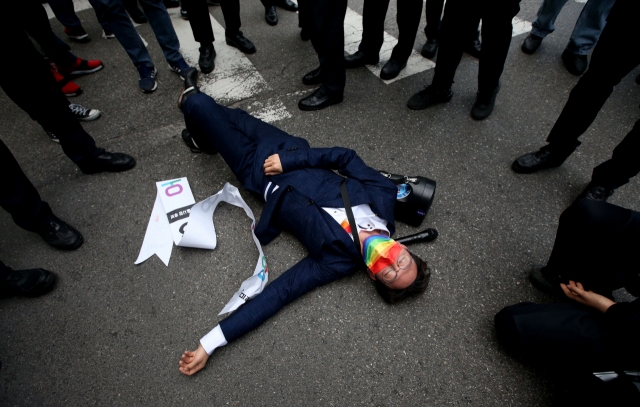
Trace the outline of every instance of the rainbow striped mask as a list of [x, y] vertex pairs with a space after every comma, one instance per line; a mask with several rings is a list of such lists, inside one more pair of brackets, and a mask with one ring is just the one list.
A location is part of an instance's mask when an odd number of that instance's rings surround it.
[[373, 235], [365, 239], [363, 245], [363, 258], [368, 268], [375, 274], [394, 264], [402, 249], [401, 245], [392, 239], [382, 235]]

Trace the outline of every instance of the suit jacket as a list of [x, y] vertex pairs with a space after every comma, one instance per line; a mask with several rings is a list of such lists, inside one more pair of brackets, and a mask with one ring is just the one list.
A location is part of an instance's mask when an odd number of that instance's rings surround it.
[[[388, 228], [391, 236], [395, 230], [393, 215], [397, 191], [396, 186], [377, 171], [367, 166], [353, 150], [342, 148], [310, 148], [306, 140], [286, 135], [287, 137], [266, 138], [257, 145], [252, 177], [246, 184], [262, 183], [266, 204], [254, 233], [264, 245], [272, 240], [283, 230], [292, 234], [308, 249], [309, 255], [273, 281], [258, 295], [220, 323], [221, 328], [228, 343], [260, 325], [286, 305], [300, 296], [317, 287], [354, 273], [362, 262], [362, 257], [351, 238], [322, 207], [344, 207], [340, 192], [340, 184], [344, 178], [331, 170], [336, 170], [347, 179], [347, 188], [352, 206], [368, 203], [376, 215], [388, 222]], [[284, 173], [276, 176], [265, 177], [263, 167], [264, 160], [273, 153], [279, 154]], [[275, 192], [273, 187], [267, 189], [268, 181], [278, 186]]]

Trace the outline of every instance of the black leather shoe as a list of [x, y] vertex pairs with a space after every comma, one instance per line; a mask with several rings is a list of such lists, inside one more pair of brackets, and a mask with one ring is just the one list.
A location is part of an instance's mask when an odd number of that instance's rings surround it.
[[538, 49], [541, 44], [543, 37], [538, 36], [534, 34], [530, 33], [525, 39], [521, 46], [522, 51], [527, 54], [532, 54]]
[[187, 10], [182, 7], [184, 6], [181, 6], [180, 9], [180, 14], [181, 18], [185, 20], [189, 20], [189, 18]]
[[565, 50], [562, 54], [562, 59], [564, 63], [567, 70], [572, 74], [578, 76], [582, 75], [587, 69], [588, 65], [588, 59], [586, 55], [580, 55], [574, 54], [565, 49]]
[[278, 24], [278, 17], [275, 6], [266, 6], [265, 9], [265, 19], [268, 25], [274, 26]]
[[402, 70], [406, 67], [408, 61], [401, 61], [394, 59], [390, 59], [383, 67], [380, 74], [380, 78], [384, 80], [389, 80], [397, 77]]
[[484, 94], [480, 92], [477, 93], [476, 100], [472, 108], [471, 113], [471, 117], [476, 120], [483, 120], [490, 116], [494, 108], [495, 104], [495, 100], [498, 93], [500, 89], [500, 83], [491, 93]]
[[56, 275], [48, 270], [37, 268], [38, 269], [15, 270], [10, 269], [6, 275], [0, 279], [0, 292], [5, 296], [15, 295], [19, 296], [32, 297], [39, 296], [46, 293], [52, 289], [56, 280]]
[[98, 156], [83, 163], [78, 165], [83, 173], [87, 174], [91, 174], [103, 172], [119, 172], [126, 171], [134, 167], [137, 161], [132, 157], [126, 154], [105, 151]]
[[427, 86], [421, 91], [413, 95], [409, 100], [407, 104], [408, 107], [413, 110], [421, 110], [436, 104], [450, 101], [453, 95], [452, 89], [440, 90], [436, 89], [432, 84], [431, 86]]
[[600, 185], [590, 182], [580, 195], [575, 199], [574, 204], [579, 202], [583, 200], [591, 200], [595, 201], [606, 202], [609, 197], [613, 195], [615, 189]]
[[288, 11], [292, 11], [293, 12], [298, 11], [298, 5], [290, 0], [278, 0], [275, 5], [284, 9]]
[[229, 45], [238, 49], [242, 52], [246, 54], [252, 54], [256, 52], [256, 49], [254, 45], [250, 40], [245, 37], [241, 31], [238, 31], [237, 33], [230, 36], [225, 35], [226, 43]]
[[473, 57], [479, 59], [481, 54], [481, 42], [479, 38], [477, 38], [472, 41], [468, 43], [464, 50], [464, 52]]
[[303, 76], [302, 80], [303, 84], [308, 85], [315, 85], [323, 83], [324, 77], [321, 71], [321, 70], [320, 66], [319, 68], [313, 70]]
[[518, 173], [527, 174], [536, 172], [545, 169], [559, 167], [564, 162], [567, 157], [565, 156], [560, 157], [557, 153], [553, 153], [546, 145], [537, 151], [520, 156], [512, 164], [512, 170]]
[[200, 54], [198, 63], [202, 73], [207, 74], [213, 71], [215, 67], [215, 62], [216, 52], [213, 43], [209, 43], [207, 44], [202, 44], [199, 48], [199, 52]]
[[379, 61], [379, 56], [377, 55], [372, 57], [368, 57], [364, 52], [360, 51], [356, 51], [355, 53], [348, 55], [344, 57], [345, 63], [345, 68], [350, 69], [357, 68], [369, 64], [376, 65]]
[[337, 95], [339, 96], [330, 95], [325, 89], [323, 85], [310, 95], [300, 100], [298, 104], [299, 109], [305, 111], [311, 111], [320, 110], [325, 108], [331, 105], [341, 103], [343, 100], [343, 95]]
[[538, 289], [543, 292], [553, 296], [559, 297], [564, 295], [564, 294], [560, 286], [561, 281], [561, 277], [559, 275], [557, 276], [550, 275], [546, 268], [538, 265], [533, 267], [529, 274], [529, 279], [532, 284]]
[[178, 102], [178, 106], [181, 111], [182, 109], [182, 105], [184, 101], [188, 97], [194, 94], [199, 93], [199, 89], [197, 85], [198, 72], [195, 68], [191, 68], [185, 75], [184, 83], [184, 87], [182, 91], [179, 96]]
[[421, 51], [421, 55], [426, 58], [429, 59], [433, 59], [435, 56], [438, 50], [439, 46], [439, 40], [437, 39], [427, 39], [427, 41], [423, 46]]
[[83, 242], [83, 237], [77, 230], [63, 221], [53, 215], [52, 218], [46, 226], [40, 231], [38, 233], [46, 243], [55, 248], [63, 250], [74, 250], [80, 247]]

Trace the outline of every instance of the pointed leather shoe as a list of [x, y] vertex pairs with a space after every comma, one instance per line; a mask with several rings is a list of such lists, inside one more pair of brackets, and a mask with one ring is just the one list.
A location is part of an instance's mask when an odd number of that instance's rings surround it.
[[215, 62], [216, 52], [213, 43], [203, 44], [199, 49], [200, 54], [198, 64], [202, 73], [207, 74], [213, 71], [215, 67]]
[[132, 157], [126, 154], [113, 152], [104, 151], [103, 153], [96, 157], [87, 161], [87, 162], [78, 165], [83, 173], [87, 174], [91, 174], [103, 172], [119, 172], [126, 171], [134, 167], [137, 161]]
[[409, 100], [407, 104], [408, 107], [413, 110], [420, 110], [425, 109], [436, 104], [447, 102], [451, 100], [453, 93], [451, 89], [441, 90], [436, 89], [433, 85], [429, 86], [425, 86], [425, 89], [413, 95]]
[[342, 95], [336, 96], [331, 95], [327, 92], [323, 86], [322, 86], [310, 95], [300, 100], [298, 104], [299, 109], [305, 111], [314, 111], [323, 109], [331, 105], [340, 103], [344, 100]]
[[423, 46], [421, 51], [421, 55], [426, 58], [428, 59], [432, 59], [435, 57], [439, 47], [439, 40], [435, 39], [428, 39], [426, 43]]
[[292, 1], [290, 0], [278, 0], [275, 5], [284, 9], [288, 11], [292, 11], [293, 12], [298, 11], [298, 5]]
[[383, 67], [380, 74], [380, 78], [384, 80], [389, 80], [397, 77], [402, 70], [406, 67], [408, 61], [401, 61], [394, 59], [390, 59]]
[[303, 76], [302, 80], [303, 84], [308, 85], [317, 85], [322, 83], [324, 79], [324, 77], [320, 67], [311, 71]]
[[178, 98], [178, 107], [181, 111], [184, 100], [190, 96], [194, 94], [199, 93], [199, 89], [197, 85], [198, 74], [197, 70], [193, 69], [192, 71], [188, 71], [185, 77], [184, 83], [184, 87]]
[[615, 189], [600, 185], [590, 182], [582, 193], [578, 196], [574, 202], [574, 204], [584, 200], [590, 200], [602, 202], [606, 202], [609, 197], [613, 195]]
[[13, 295], [18, 296], [33, 297], [42, 295], [51, 290], [55, 284], [56, 278], [55, 274], [47, 270], [36, 268], [38, 269], [14, 270], [10, 270], [4, 277], [0, 279], [0, 292], [4, 296], [9, 296]]
[[83, 237], [77, 230], [63, 221], [53, 215], [52, 218], [46, 226], [40, 231], [38, 233], [46, 243], [55, 248], [63, 250], [74, 250], [80, 247], [83, 242]]
[[558, 167], [563, 163], [566, 157], [561, 157], [556, 153], [554, 153], [545, 146], [540, 149], [540, 150], [523, 155], [517, 158], [512, 164], [512, 170], [518, 173], [527, 174], [536, 172], [540, 170]]
[[357, 68], [369, 64], [374, 65], [379, 62], [379, 56], [371, 57], [367, 56], [364, 52], [360, 51], [356, 51], [355, 53], [348, 55], [344, 57], [345, 63], [345, 68], [350, 69]]
[[250, 40], [245, 37], [241, 31], [238, 31], [237, 33], [230, 36], [225, 35], [225, 39], [227, 44], [238, 49], [242, 52], [246, 54], [252, 54], [256, 52], [255, 46]]
[[522, 44], [521, 49], [524, 53], [529, 54], [533, 54], [538, 49], [541, 44], [543, 37], [538, 36], [534, 34], [530, 33], [526, 38]]
[[570, 52], [566, 50], [562, 53], [562, 59], [567, 70], [572, 74], [578, 76], [582, 75], [587, 69], [588, 65], [588, 59], [586, 55], [582, 55], [574, 54]]
[[274, 26], [278, 24], [278, 17], [277, 13], [276, 8], [275, 6], [266, 6], [265, 9], [265, 19], [268, 25]]

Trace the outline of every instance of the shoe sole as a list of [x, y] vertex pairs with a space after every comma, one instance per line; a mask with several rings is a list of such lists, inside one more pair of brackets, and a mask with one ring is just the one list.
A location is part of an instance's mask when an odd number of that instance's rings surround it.
[[79, 90], [73, 93], [65, 93], [65, 96], [69, 97], [73, 97], [81, 95], [83, 93], [82, 89], [79, 89]]
[[100, 66], [92, 69], [85, 70], [81, 70], [73, 71], [67, 74], [67, 75], [71, 76], [75, 76], [88, 74], [96, 72], [102, 69], [105, 66], [101, 65]]
[[317, 106], [313, 107], [303, 105], [299, 103], [298, 106], [300, 110], [305, 111], [316, 111], [321, 110], [332, 105], [338, 104], [342, 102], [343, 102], [343, 97], [340, 98], [325, 104], [321, 106]]
[[66, 35], [72, 40], [81, 43], [85, 43], [90, 41], [90, 38], [87, 33], [86, 35], [77, 37], [76, 36]]
[[450, 96], [443, 100], [431, 103], [424, 106], [414, 106], [412, 107], [408, 102], [407, 106], [412, 110], [423, 110], [438, 104], [445, 103], [449, 102], [452, 98], [453, 96], [453, 92]]
[[92, 121], [97, 119], [101, 116], [101, 112], [98, 112], [98, 113], [92, 116], [89, 116], [85, 118], [78, 118], [79, 121], [83, 121], [85, 122]]

